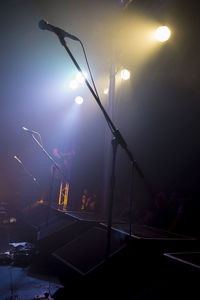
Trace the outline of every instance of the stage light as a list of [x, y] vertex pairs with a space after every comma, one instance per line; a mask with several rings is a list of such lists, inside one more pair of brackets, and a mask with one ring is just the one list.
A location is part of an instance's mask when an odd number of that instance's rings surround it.
[[81, 104], [83, 103], [83, 98], [80, 96], [78, 96], [75, 98], [75, 102], [80, 105]]
[[77, 81], [82, 84], [85, 80], [85, 79], [89, 78], [88, 77], [87, 73], [83, 71], [83, 74], [80, 72], [77, 73], [76, 78]]
[[109, 91], [108, 87], [107, 89], [106, 87], [103, 92], [106, 96], [107, 95]]
[[71, 80], [69, 84], [69, 87], [72, 89], [77, 89], [78, 87], [78, 82], [75, 80]]
[[123, 69], [121, 72], [120, 76], [122, 80], [126, 80], [130, 79], [130, 71], [126, 70], [128, 69]]
[[166, 41], [170, 38], [171, 33], [170, 29], [166, 26], [162, 26], [158, 27], [154, 34], [154, 38], [159, 41], [161, 42], [165, 42]]

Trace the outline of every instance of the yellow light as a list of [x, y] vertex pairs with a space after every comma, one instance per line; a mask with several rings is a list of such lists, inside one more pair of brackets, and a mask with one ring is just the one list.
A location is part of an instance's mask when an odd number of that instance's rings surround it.
[[106, 87], [103, 92], [106, 96], [107, 95], [109, 91], [108, 87], [107, 89]]
[[154, 34], [154, 38], [159, 41], [161, 42], [165, 42], [166, 41], [170, 38], [171, 33], [170, 29], [166, 26], [162, 26], [158, 27]]
[[130, 71], [126, 70], [128, 69], [124, 69], [121, 71], [121, 75], [120, 75], [122, 80], [126, 80], [130, 79]]

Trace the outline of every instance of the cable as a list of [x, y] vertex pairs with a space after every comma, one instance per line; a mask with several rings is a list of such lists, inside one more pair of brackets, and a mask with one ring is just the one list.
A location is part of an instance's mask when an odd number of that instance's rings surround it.
[[89, 72], [92, 82], [96, 95], [98, 98], [99, 100], [99, 97], [97, 89], [92, 75], [90, 67], [88, 61], [87, 56], [85, 51], [84, 46], [81, 40], [79, 40], [80, 43], [83, 50], [84, 55], [86, 62]]
[[[81, 40], [79, 40], [80, 43], [83, 50], [84, 55], [86, 62], [89, 72], [91, 79], [95, 92], [96, 95], [98, 99], [99, 103], [101, 103], [98, 93], [94, 80], [92, 74], [89, 64], [86, 53], [84, 46]], [[113, 134], [114, 132], [111, 125], [110, 124], [108, 120], [107, 121], [108, 125], [110, 129], [112, 132]]]

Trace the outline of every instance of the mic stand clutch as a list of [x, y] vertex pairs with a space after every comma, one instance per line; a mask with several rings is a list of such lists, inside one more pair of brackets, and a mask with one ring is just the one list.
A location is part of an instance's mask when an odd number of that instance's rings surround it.
[[[111, 186], [109, 203], [108, 210], [108, 218], [107, 235], [107, 239], [106, 260], [107, 262], [110, 255], [111, 238], [112, 220], [112, 211], [114, 195], [115, 179], [115, 171], [116, 159], [117, 147], [119, 143], [126, 152], [131, 162], [133, 168], [134, 167], [135, 167], [139, 174], [144, 178], [144, 176], [138, 165], [134, 159], [132, 154], [127, 147], [127, 145], [119, 130], [117, 130], [115, 126], [106, 111], [102, 105], [100, 100], [98, 96], [94, 91], [86, 78], [84, 77], [85, 78], [85, 82], [91, 93], [102, 111], [110, 129], [113, 135], [112, 145], [113, 147], [112, 174], [111, 172]], [[60, 42], [67, 52], [76, 67], [81, 74], [83, 74], [83, 73], [80, 67], [67, 45], [65, 41], [64, 36], [60, 30], [56, 31], [54, 31], [58, 37], [60, 41]]]

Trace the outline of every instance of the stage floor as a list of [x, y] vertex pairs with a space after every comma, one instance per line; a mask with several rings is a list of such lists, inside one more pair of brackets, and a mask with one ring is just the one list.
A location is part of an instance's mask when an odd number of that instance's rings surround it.
[[[163, 256], [166, 260], [166, 264], [161, 265], [157, 265], [155, 260], [157, 253], [152, 257], [152, 252], [149, 251], [151, 244], [153, 250], [159, 248], [157, 243], [164, 242], [169, 243], [184, 242], [191, 244], [196, 241], [196, 238], [179, 235], [161, 230], [159, 229], [137, 224], [131, 224], [131, 234], [130, 238], [135, 244], [139, 245], [139, 251], [134, 252], [137, 247], [131, 245], [130, 251], [126, 252], [126, 244], [122, 244], [124, 239], [120, 240], [121, 237], [129, 237], [130, 233], [130, 224], [113, 220], [112, 229], [113, 238], [117, 239], [112, 252], [118, 254], [112, 261], [112, 265], [114, 272], [109, 275], [106, 270], [104, 262], [104, 252], [101, 251], [106, 240], [107, 220], [90, 213], [74, 212], [64, 212], [56, 211], [56, 215], [60, 221], [60, 216], [67, 219], [66, 226], [70, 226], [68, 233], [70, 234], [70, 228], [77, 230], [77, 224], [84, 228], [84, 222], [91, 223], [91, 227], [87, 228], [85, 232], [81, 233], [51, 254], [51, 259], [56, 257], [53, 253], [62, 258], [67, 258], [67, 267], [73, 267], [73, 271], [77, 273], [82, 282], [73, 281], [73, 285], [63, 285], [60, 280], [52, 271], [51, 261], [44, 255], [37, 265], [33, 265], [34, 272], [30, 272], [30, 265], [18, 266], [11, 264], [0, 264], [0, 299], [5, 300], [13, 295], [19, 296], [11, 299], [29, 300], [33, 300], [36, 295], [41, 295], [49, 291], [51, 295], [56, 294], [55, 300], [60, 299], [67, 299], [70, 287], [72, 296], [77, 293], [80, 286], [83, 288], [91, 283], [83, 279], [89, 277], [94, 285], [94, 291], [98, 293], [99, 284], [104, 284], [111, 279], [115, 272], [120, 275], [119, 280], [109, 285], [110, 289], [110, 299], [117, 300], [118, 291], [122, 299], [129, 300], [136, 299], [147, 300], [152, 296], [154, 297], [150, 299], [171, 299], [171, 293], [177, 296], [179, 295], [181, 286], [183, 296], [186, 292], [190, 297], [193, 290], [198, 293], [198, 288], [195, 281], [199, 274], [194, 274], [194, 283], [191, 281], [188, 289], [184, 290], [187, 286], [187, 271], [183, 264], [183, 273], [180, 272], [178, 265], [170, 267], [171, 255], [175, 257], [179, 254], [183, 244], [175, 251], [171, 252], [163, 252]], [[16, 223], [0, 227], [0, 252], [4, 253], [10, 249], [10, 243], [30, 242], [30, 236], [28, 226]], [[125, 261], [124, 250], [130, 257], [130, 267]], [[95, 265], [94, 273], [96, 277], [92, 280], [93, 273], [87, 272], [92, 268]], [[90, 299], [87, 296], [87, 290], [83, 290], [85, 297], [81, 299]], [[60, 273], [59, 262], [65, 267], [60, 259], [56, 267]], [[88, 276], [79, 276], [80, 272], [76, 272], [77, 269]], [[86, 253], [90, 253], [90, 260], [86, 260], [87, 256]], [[196, 248], [190, 248], [197, 253]], [[63, 225], [59, 229], [63, 232]], [[101, 286], [101, 290], [104, 291], [104, 286]], [[103, 256], [103, 264], [100, 262]], [[126, 288], [128, 296], [125, 296]], [[60, 290], [64, 292], [59, 295]], [[54, 222], [57, 218], [52, 218]], [[141, 239], [144, 243], [140, 244]], [[154, 247], [154, 241], [157, 241]], [[182, 286], [182, 279], [184, 283]]]

